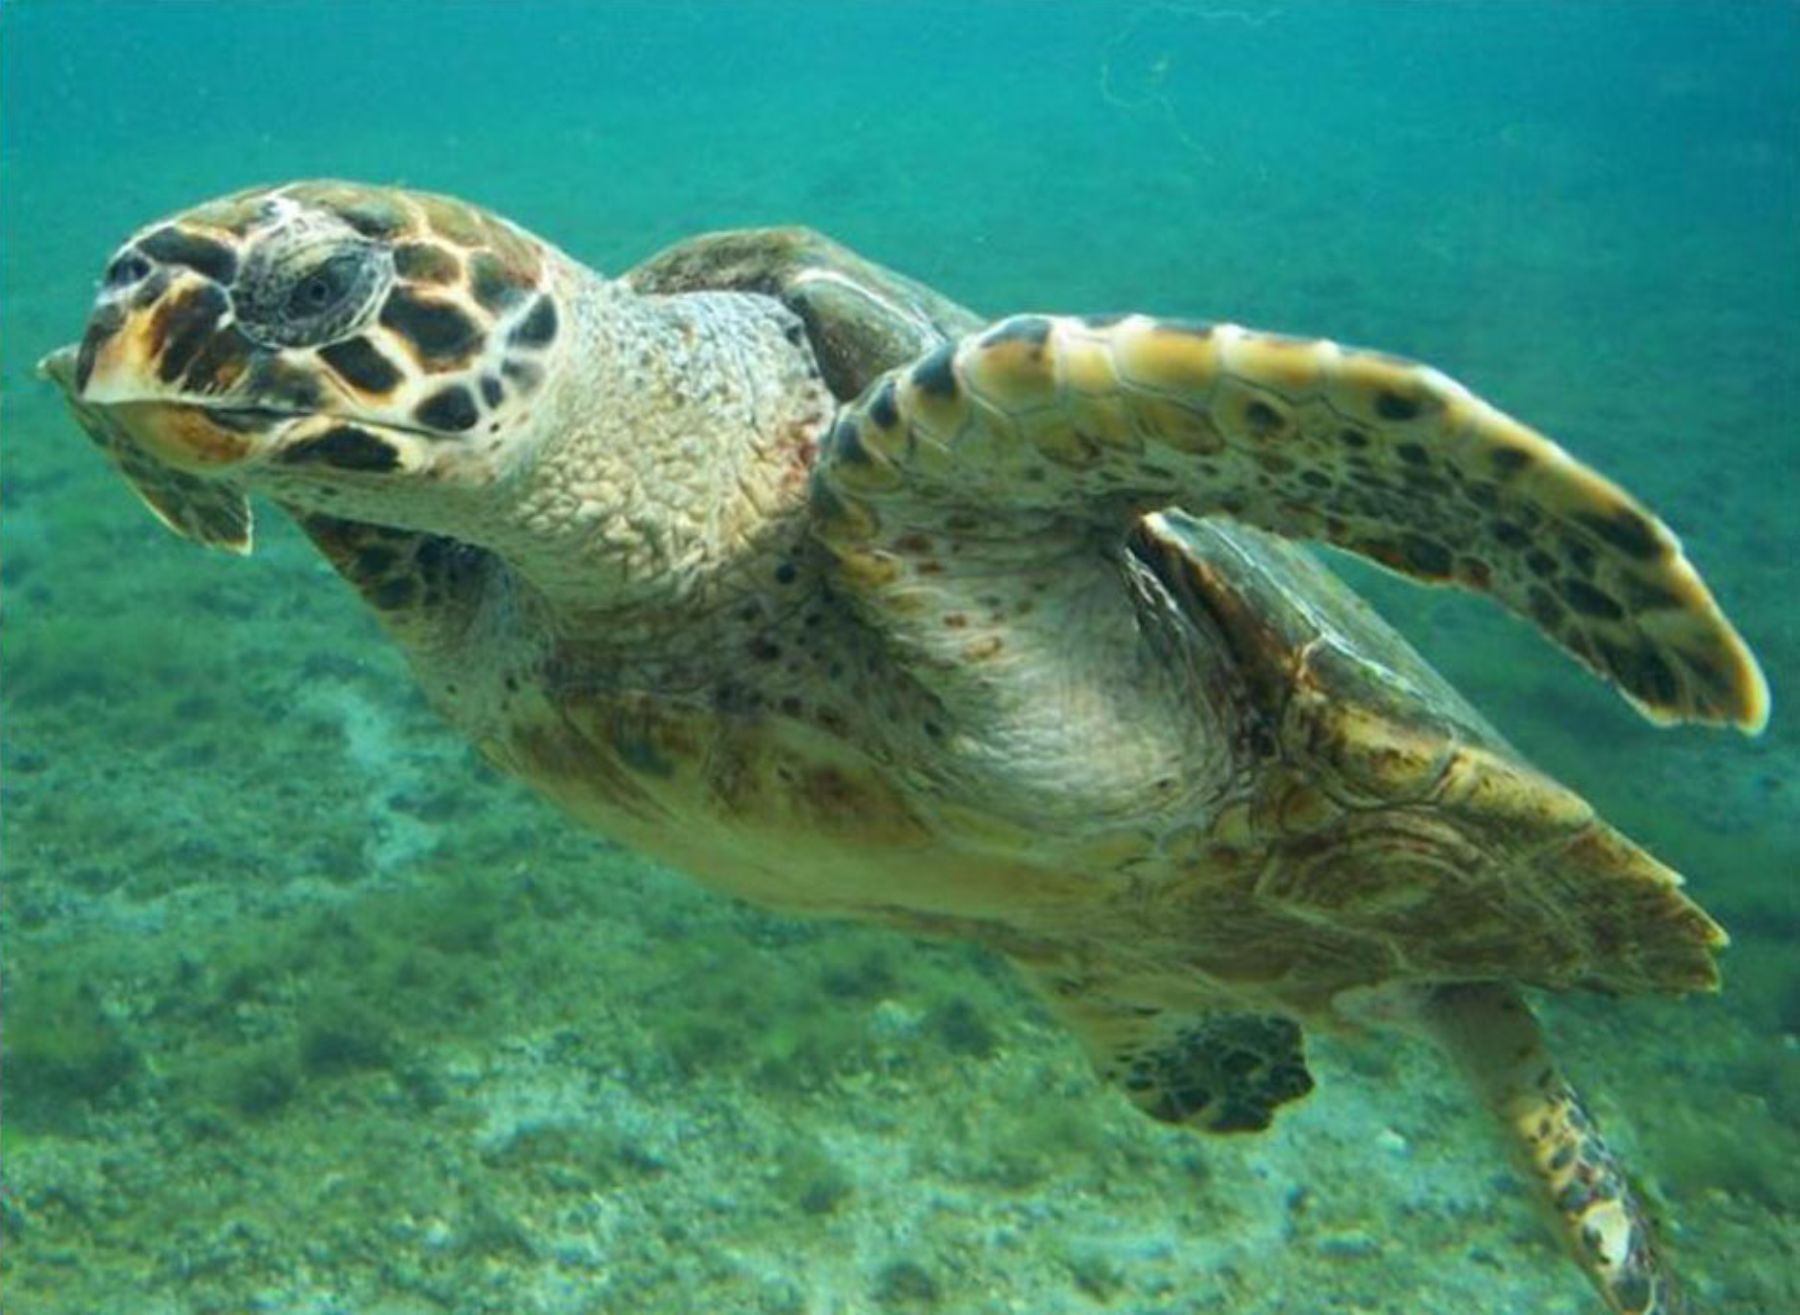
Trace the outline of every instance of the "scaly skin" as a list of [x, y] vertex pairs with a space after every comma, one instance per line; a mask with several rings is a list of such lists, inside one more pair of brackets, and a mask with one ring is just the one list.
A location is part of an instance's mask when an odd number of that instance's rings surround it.
[[[1415, 654], [1324, 569], [1271, 534], [1323, 537], [1418, 578], [1481, 590], [1530, 618], [1654, 717], [1762, 725], [1768, 702], [1760, 671], [1664, 525], [1607, 480], [1431, 370], [1318, 342], [1159, 321], [1016, 318], [989, 328], [946, 300], [800, 229], [703, 237], [610, 281], [499, 218], [451, 199], [337, 182], [242, 193], [143, 229], [114, 256], [84, 339], [45, 362], [88, 431], [171, 529], [217, 547], [249, 549], [248, 493], [275, 500], [383, 617], [436, 705], [488, 755], [594, 827], [726, 890], [767, 904], [977, 940], [1013, 959], [1088, 1047], [1101, 1073], [1153, 1117], [1215, 1132], [1252, 1131], [1310, 1088], [1298, 1023], [1329, 1023], [1340, 996], [1385, 989], [1422, 1001], [1553, 1198], [1582, 1265], [1618, 1312], [1669, 1315], [1672, 1286], [1619, 1173], [1504, 982], [1628, 991], [1709, 989], [1722, 934], [1663, 867], [1526, 764]], [[1456, 1032], [1471, 1017], [1493, 1022], [1494, 1046]]]
[[1521, 1171], [1537, 1186], [1541, 1203], [1569, 1251], [1616, 1315], [1684, 1315], [1690, 1308], [1660, 1254], [1649, 1215], [1585, 1105], [1551, 1059], [1542, 1034], [1524, 1001], [1506, 986], [1489, 985], [1445, 987], [1422, 995], [1421, 1010], [1436, 1038], [1461, 1064], [1494, 1114]]

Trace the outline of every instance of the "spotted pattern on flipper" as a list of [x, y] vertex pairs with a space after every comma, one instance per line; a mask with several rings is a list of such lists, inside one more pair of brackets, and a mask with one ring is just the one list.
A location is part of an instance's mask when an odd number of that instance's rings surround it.
[[471, 607], [478, 576], [493, 569], [491, 556], [483, 550], [444, 536], [403, 530], [319, 514], [299, 516], [299, 525], [341, 576], [355, 588], [391, 629], [442, 622], [441, 612]]
[[1557, 1069], [1528, 1006], [1515, 990], [1496, 983], [1471, 983], [1437, 988], [1426, 998], [1424, 1015], [1444, 1046], [1462, 1063], [1508, 1136], [1515, 1159], [1533, 1181], [1567, 1248], [1615, 1315], [1685, 1315], [1690, 1309], [1661, 1251], [1653, 1225], [1625, 1171], [1576, 1092]]
[[1537, 1081], [1536, 1102], [1523, 1102], [1512, 1110], [1529, 1153], [1549, 1190], [1552, 1207], [1560, 1217], [1567, 1240], [1584, 1266], [1590, 1268], [1611, 1307], [1622, 1315], [1666, 1315], [1682, 1307], [1668, 1275], [1655, 1264], [1652, 1226], [1631, 1190], [1623, 1169], [1601, 1138], [1597, 1126], [1576, 1093], [1553, 1069], [1546, 1068]]
[[825, 444], [815, 479], [845, 499], [857, 500], [863, 520], [904, 525], [906, 504], [950, 502], [1104, 518], [1135, 515], [1173, 503], [1195, 514], [1227, 515], [1288, 536], [1325, 540], [1416, 579], [1489, 593], [1617, 687], [1652, 720], [1722, 722], [1755, 732], [1767, 722], [1768, 691], [1760, 669], [1665, 525], [1615, 485], [1435, 370], [1388, 356], [1217, 325], [1129, 317], [1106, 325], [1060, 317], [1022, 316], [1004, 321], [879, 380], [846, 412]]
[[1276, 1107], [1307, 1095], [1314, 1084], [1304, 1058], [1300, 1028], [1292, 1020], [1279, 1016], [1244, 1013], [1158, 1019], [1152, 1038], [1137, 1046], [1121, 1049], [1103, 1070], [1103, 1077], [1122, 1088], [1135, 1105], [1157, 1120], [1219, 1134], [1262, 1131], [1270, 1126]]
[[1313, 1088], [1300, 1025], [1284, 1014], [1258, 1011], [1241, 999], [1208, 986], [1200, 973], [1167, 980], [1123, 980], [1106, 965], [1060, 951], [1015, 953], [1015, 964], [1044, 1005], [1078, 1038], [1100, 1077], [1155, 1120], [1220, 1135], [1266, 1130], [1279, 1106], [1305, 1097]]

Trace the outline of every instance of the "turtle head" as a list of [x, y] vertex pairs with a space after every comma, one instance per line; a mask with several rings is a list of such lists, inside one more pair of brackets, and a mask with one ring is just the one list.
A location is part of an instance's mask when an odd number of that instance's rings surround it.
[[147, 226], [111, 255], [82, 341], [47, 358], [42, 367], [64, 390], [88, 433], [105, 448], [156, 513], [179, 532], [227, 547], [248, 547], [247, 512], [235, 533], [220, 522], [219, 506], [253, 488], [299, 509], [400, 524], [408, 519], [408, 504], [499, 479], [527, 446], [534, 413], [566, 343], [564, 297], [573, 262], [505, 221], [468, 204], [428, 194], [334, 182], [306, 182], [239, 193]]

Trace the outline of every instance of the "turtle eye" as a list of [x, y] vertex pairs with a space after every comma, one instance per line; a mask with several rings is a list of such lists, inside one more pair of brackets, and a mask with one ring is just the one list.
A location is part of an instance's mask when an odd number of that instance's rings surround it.
[[360, 262], [354, 253], [342, 253], [322, 261], [297, 281], [287, 299], [286, 310], [291, 317], [300, 318], [325, 315], [347, 298], [356, 285]]
[[376, 244], [359, 241], [304, 245], [254, 254], [233, 295], [244, 331], [255, 340], [273, 346], [312, 346], [334, 341], [355, 328], [367, 314], [391, 277], [391, 258]]
[[131, 250], [118, 255], [108, 266], [104, 274], [104, 285], [109, 288], [121, 288], [137, 283], [150, 273], [149, 261], [137, 251]]

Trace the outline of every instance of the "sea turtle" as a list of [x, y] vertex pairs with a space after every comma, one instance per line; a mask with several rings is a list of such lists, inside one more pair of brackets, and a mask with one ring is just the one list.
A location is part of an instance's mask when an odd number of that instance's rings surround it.
[[490, 212], [442, 196], [329, 181], [245, 191], [143, 228], [111, 257], [84, 337], [44, 362], [84, 427], [173, 531], [216, 547], [248, 552], [252, 490], [287, 510], [402, 644], [431, 700], [494, 761], [608, 835], [760, 904], [978, 941], [1016, 964], [1126, 1096], [1156, 1119], [1221, 1133], [1259, 1129], [1311, 1086], [1300, 1029], [1360, 1014], [1428, 1029], [1464, 1064], [1584, 1270], [1613, 1311], [1665, 1315], [1681, 1300], [1626, 1176], [1548, 1053], [1519, 988], [1679, 992], [1712, 988], [1722, 933], [1663, 867], [1518, 754], [1350, 590], [1289, 540], [1322, 539], [1416, 579], [1481, 591], [1523, 616], [1655, 719], [1763, 726], [1768, 692], [1755, 662], [1664, 525], [1617, 487], [1435, 370], [1383, 355], [1213, 323], [1023, 314], [992, 322], [803, 228], [734, 232], [691, 239], [610, 280]]

